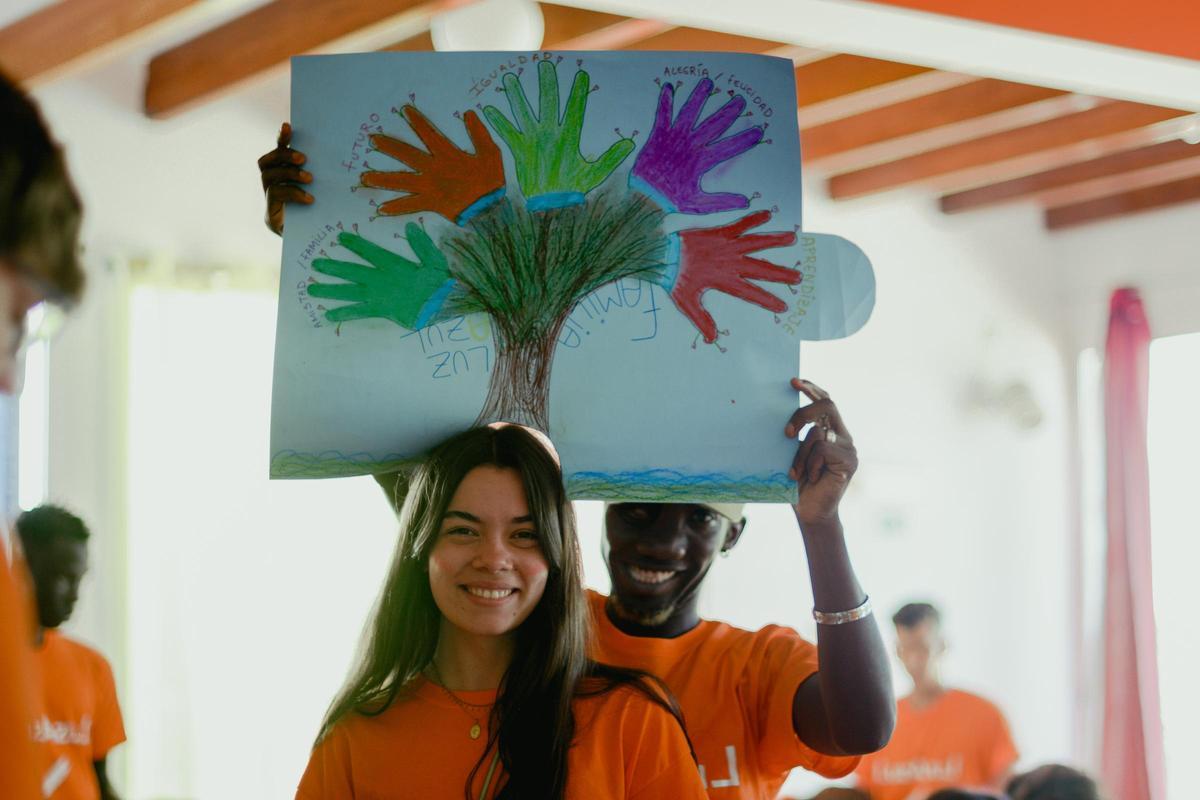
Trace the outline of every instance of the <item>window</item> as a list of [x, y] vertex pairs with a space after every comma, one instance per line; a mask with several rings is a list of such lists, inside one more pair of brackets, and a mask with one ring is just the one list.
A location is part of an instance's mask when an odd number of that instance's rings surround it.
[[1166, 797], [1186, 797], [1194, 791], [1194, 777], [1188, 763], [1200, 746], [1200, 733], [1190, 715], [1200, 705], [1200, 689], [1194, 679], [1194, 668], [1200, 660], [1200, 637], [1195, 634], [1194, 567], [1200, 559], [1200, 504], [1195, 485], [1200, 473], [1200, 417], [1200, 333], [1156, 339], [1150, 347], [1149, 423], [1148, 435], [1154, 591], [1161, 698], [1167, 767]]
[[[1195, 613], [1191, 595], [1194, 567], [1200, 557], [1200, 501], [1194, 486], [1200, 473], [1200, 417], [1200, 333], [1156, 339], [1151, 343], [1149, 363], [1148, 452], [1150, 473], [1153, 591], [1167, 778], [1166, 797], [1185, 797], [1193, 790], [1188, 760], [1200, 745], [1200, 732], [1191, 722], [1190, 711], [1200, 706], [1200, 691], [1191, 675], [1200, 658], [1200, 637], [1195, 636]], [[1105, 477], [1102, 363], [1095, 349], [1082, 352], [1078, 363], [1082, 486], [1082, 614], [1084, 662], [1080, 671], [1080, 696], [1087, 699], [1102, 697], [1103, 603], [1105, 543], [1104, 494]], [[1085, 718], [1076, 732], [1082, 737], [1081, 754], [1098, 755], [1103, 712], [1100, 703], [1084, 703]]]

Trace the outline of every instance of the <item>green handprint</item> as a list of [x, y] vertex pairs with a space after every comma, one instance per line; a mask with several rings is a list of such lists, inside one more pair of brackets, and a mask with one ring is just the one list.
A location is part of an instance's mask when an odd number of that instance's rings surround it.
[[343, 301], [350, 304], [327, 310], [325, 316], [331, 322], [370, 318], [384, 318], [410, 330], [419, 329], [432, 322], [457, 284], [449, 275], [447, 260], [420, 225], [410, 222], [406, 227], [406, 237], [419, 261], [413, 262], [354, 233], [341, 232], [337, 242], [363, 259], [369, 266], [353, 262], [324, 258], [314, 259], [313, 270], [342, 280], [346, 283], [310, 283], [307, 291], [312, 297]]
[[507, 72], [502, 81], [516, 126], [495, 106], [486, 106], [484, 116], [508, 146], [514, 159], [519, 184], [531, 211], [540, 211], [583, 203], [586, 192], [601, 184], [634, 149], [633, 139], [624, 138], [617, 141], [595, 161], [589, 161], [580, 151], [583, 122], [590, 86], [589, 74], [582, 70], [576, 72], [561, 121], [559, 115], [559, 87], [556, 65], [549, 61], [541, 61], [538, 66], [539, 111], [536, 117], [516, 74]]

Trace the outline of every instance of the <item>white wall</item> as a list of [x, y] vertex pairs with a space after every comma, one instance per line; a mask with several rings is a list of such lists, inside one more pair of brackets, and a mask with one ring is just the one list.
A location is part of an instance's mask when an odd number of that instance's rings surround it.
[[[1187, 210], [1169, 211], [1049, 237], [1034, 209], [1021, 207], [950, 219], [939, 215], [922, 195], [906, 194], [834, 206], [812, 185], [807, 193], [806, 228], [840, 234], [860, 244], [874, 261], [880, 290], [875, 318], [850, 340], [805, 346], [802, 373], [834, 393], [856, 438], [863, 462], [844, 507], [855, 563], [883, 621], [900, 602], [925, 597], [943, 605], [952, 645], [948, 679], [991, 696], [1007, 710], [1027, 762], [1072, 756], [1072, 463], [1069, 457], [1073, 350], [1089, 331], [1101, 330], [1108, 284], [1131, 278], [1148, 281], [1152, 323], [1175, 330], [1198, 330], [1192, 262], [1196, 232]], [[39, 92], [52, 124], [66, 142], [73, 172], [85, 199], [92, 293], [53, 354], [50, 494], [78, 509], [96, 529], [96, 566], [74, 628], [112, 655], [125, 700], [135, 706], [151, 684], [131, 681], [139, 668], [128, 660], [146, 642], [130, 620], [126, 528], [139, 512], [139, 488], [124, 485], [129, 433], [121, 422], [127, 369], [118, 301], [124, 290], [120, 273], [105, 270], [108, 258], [162, 254], [185, 263], [269, 266], [278, 258], [278, 241], [264, 230], [255, 158], [272, 147], [277, 123], [286, 113], [285, 85], [277, 81], [167, 122], [149, 122], [137, 114], [141, 64], [130, 60]], [[811, 635], [811, 603], [800, 540], [785, 509], [753, 510], [749, 532], [733, 556], [717, 565], [704, 601], [707, 612], [746, 625], [786, 621]], [[971, 411], [963, 396], [972, 377], [988, 382], [1025, 381], [1045, 415], [1036, 430], [1020, 431], [1002, 413]], [[187, 607], [204, 614], [198, 593], [221, 587], [221, 609], [255, 601], [253, 581], [188, 583]], [[594, 574], [600, 568], [595, 507], [585, 513], [584, 547]], [[386, 559], [387, 536], [372, 528], [370, 549]], [[259, 639], [238, 635], [238, 657], [250, 657]], [[291, 580], [278, 588], [303, 601], [304, 585]], [[287, 616], [288, 597], [275, 597], [268, 607]], [[255, 738], [268, 735], [269, 717], [256, 721]], [[180, 408], [181, 424], [205, 408]], [[329, 574], [327, 580], [353, 582], [355, 575]], [[277, 619], [287, 629], [297, 620]]]
[[[1035, 317], [1024, 291], [1038, 288], [1008, 274], [1036, 275], [1043, 239], [1034, 215], [1021, 208], [990, 219], [948, 221], [922, 202], [877, 201], [834, 206], [810, 190], [805, 227], [841, 234], [861, 245], [875, 263], [879, 300], [873, 319], [861, 333], [844, 341], [803, 346], [801, 373], [833, 392], [853, 433], [863, 462], [845, 502], [844, 518], [856, 566], [890, 642], [890, 613], [907, 600], [928, 599], [944, 608], [950, 645], [947, 680], [994, 698], [1008, 714], [1026, 763], [1070, 757], [1070, 680], [1068, 503], [1063, 484], [1068, 417], [1057, 343]], [[710, 611], [749, 625], [785, 620], [812, 636], [811, 601], [800, 539], [787, 511], [773, 508], [758, 515], [732, 557], [718, 565], [706, 601]], [[966, 402], [970, 380], [1001, 383], [1017, 379], [1027, 382], [1045, 417], [1039, 427], [1025, 432], [1000, 413], [973, 411]], [[896, 664], [897, 689], [906, 693], [909, 684]], [[772, 587], [766, 591], [747, 592], [749, 586]]]

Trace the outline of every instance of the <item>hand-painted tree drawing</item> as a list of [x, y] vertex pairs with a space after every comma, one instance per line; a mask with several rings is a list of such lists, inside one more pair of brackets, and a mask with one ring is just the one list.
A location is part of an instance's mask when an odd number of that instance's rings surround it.
[[[799, 232], [799, 164], [790, 62], [727, 54], [485, 53], [308, 57], [293, 61], [293, 119], [298, 147], [309, 153], [317, 203], [290, 217], [285, 242], [273, 415], [272, 474], [278, 477], [316, 477], [380, 471], [400, 465], [457, 426], [496, 421], [520, 422], [549, 433], [559, 447], [573, 494], [594, 497], [787, 499], [788, 442], [777, 431], [796, 399], [782, 391], [762, 398], [764, 387], [784, 384], [796, 367], [798, 339], [846, 336], [865, 322], [873, 302], [873, 279], [867, 258], [844, 239]], [[351, 147], [324, 129], [352, 131]], [[397, 76], [392, 88], [377, 86], [380, 73]], [[339, 109], [334, 124], [322, 103]], [[603, 433], [616, 420], [623, 433]]]

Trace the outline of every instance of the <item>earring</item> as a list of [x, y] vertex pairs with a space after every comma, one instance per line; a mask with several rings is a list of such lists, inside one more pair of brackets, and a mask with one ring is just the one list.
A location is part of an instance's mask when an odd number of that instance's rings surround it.
[[727, 549], [722, 549], [720, 552], [721, 557], [724, 558], [728, 558], [730, 553], [731, 552]]

